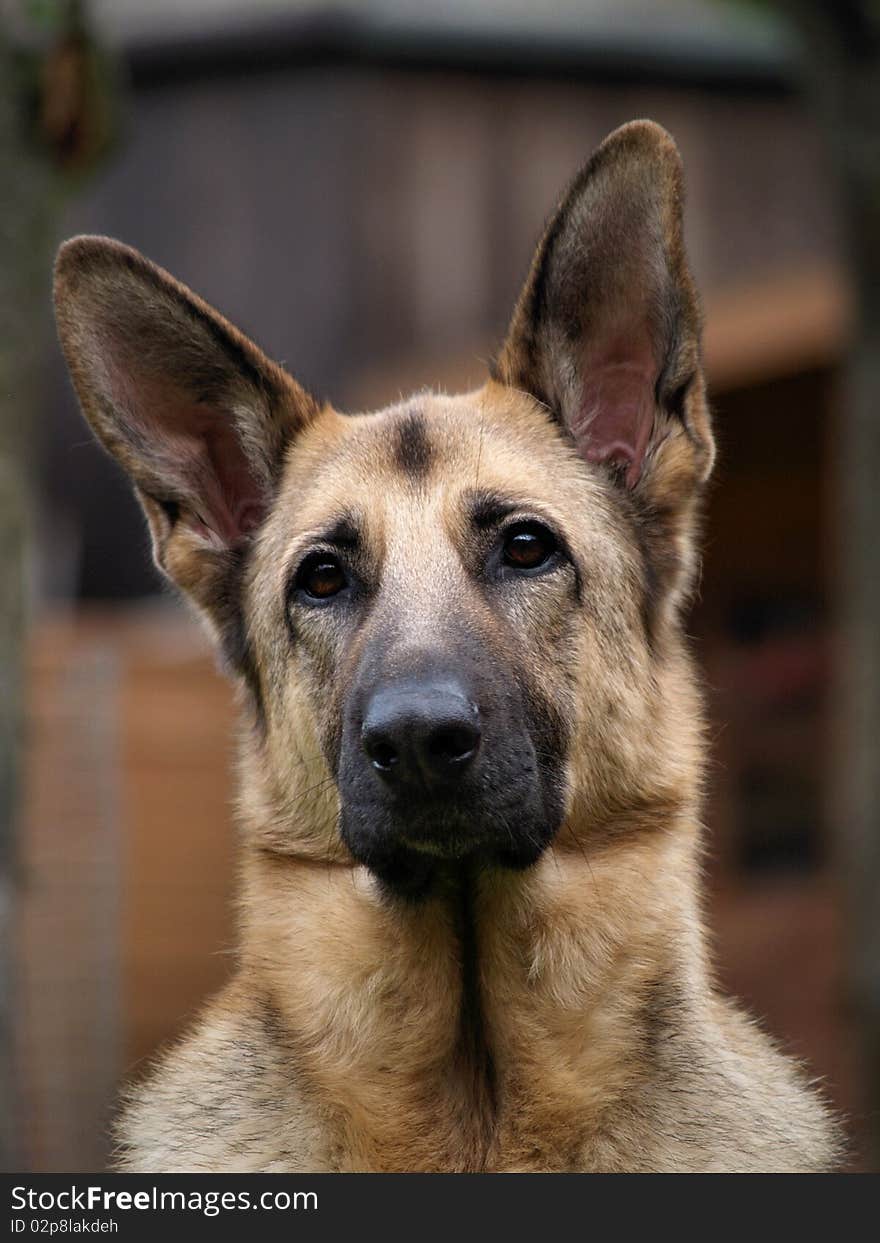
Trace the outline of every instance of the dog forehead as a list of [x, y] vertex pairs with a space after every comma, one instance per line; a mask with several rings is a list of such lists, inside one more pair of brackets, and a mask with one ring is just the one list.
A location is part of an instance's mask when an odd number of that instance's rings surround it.
[[526, 396], [490, 381], [481, 391], [454, 397], [422, 393], [386, 410], [364, 415], [344, 415], [328, 406], [290, 445], [277, 498], [262, 530], [250, 565], [249, 580], [260, 585], [255, 598], [281, 599], [293, 565], [311, 548], [347, 544], [383, 568], [383, 580], [393, 593], [403, 583], [412, 598], [459, 581], [462, 553], [487, 514], [515, 510], [549, 521], [595, 570], [626, 578], [634, 554], [597, 469], [584, 463], [546, 410]]
[[568, 483], [582, 489], [583, 477], [559, 432], [545, 412], [528, 399], [490, 385], [473, 393], [452, 397], [424, 392], [377, 413], [347, 416], [327, 409], [291, 448], [278, 501], [288, 528], [313, 529], [329, 514], [357, 510], [376, 516], [436, 507], [437, 502], [473, 488], [496, 489], [527, 499], [552, 501]]

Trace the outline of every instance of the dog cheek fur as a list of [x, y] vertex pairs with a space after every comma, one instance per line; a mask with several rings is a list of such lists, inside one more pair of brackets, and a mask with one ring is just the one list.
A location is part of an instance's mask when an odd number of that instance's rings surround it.
[[702, 701], [684, 641], [673, 627], [665, 627], [652, 638], [646, 634], [641, 618], [644, 588], [638, 554], [617, 537], [593, 553], [594, 563], [604, 568], [592, 576], [585, 590], [586, 619], [572, 643], [576, 655], [564, 662], [571, 675], [564, 686], [558, 679], [553, 692], [554, 703], [568, 705], [571, 741], [568, 752], [569, 823], [578, 822], [580, 836], [596, 840], [635, 825], [656, 826], [674, 808], [692, 807], [699, 799], [703, 733]]
[[325, 681], [317, 675], [316, 663], [295, 649], [284, 625], [275, 629], [268, 643], [265, 635], [254, 642], [254, 655], [266, 685], [273, 687], [267, 699], [265, 727], [249, 737], [242, 748], [239, 766], [240, 794], [237, 807], [248, 840], [256, 847], [319, 859], [332, 858], [338, 848], [339, 797], [328, 751], [328, 723], [333, 721], [331, 694], [321, 693]]

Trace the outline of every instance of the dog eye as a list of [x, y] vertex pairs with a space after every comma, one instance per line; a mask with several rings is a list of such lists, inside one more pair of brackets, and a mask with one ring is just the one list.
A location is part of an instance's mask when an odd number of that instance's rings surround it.
[[505, 534], [502, 549], [502, 557], [504, 564], [513, 569], [529, 571], [538, 569], [544, 566], [558, 549], [558, 543], [550, 530], [535, 521], [513, 525]]
[[295, 587], [309, 598], [317, 600], [326, 600], [336, 595], [347, 586], [347, 577], [339, 561], [329, 553], [317, 553], [307, 558], [300, 567], [296, 577]]

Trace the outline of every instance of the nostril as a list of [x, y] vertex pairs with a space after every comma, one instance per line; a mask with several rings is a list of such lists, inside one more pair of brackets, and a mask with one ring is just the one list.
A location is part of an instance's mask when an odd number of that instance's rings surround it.
[[444, 764], [463, 763], [473, 757], [479, 740], [479, 731], [472, 727], [461, 725], [451, 725], [435, 730], [428, 741], [428, 753], [432, 759]]
[[385, 740], [378, 739], [367, 741], [365, 745], [366, 751], [374, 766], [381, 771], [390, 771], [397, 762], [399, 757], [395, 748]]

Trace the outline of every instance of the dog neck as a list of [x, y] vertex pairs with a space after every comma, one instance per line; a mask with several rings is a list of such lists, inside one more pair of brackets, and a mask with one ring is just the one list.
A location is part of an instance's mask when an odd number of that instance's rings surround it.
[[590, 1127], [597, 1133], [612, 1110], [636, 1090], [661, 992], [674, 988], [679, 1001], [696, 995], [705, 967], [695, 899], [695, 833], [683, 824], [661, 833], [624, 834], [588, 854], [568, 847], [566, 834], [526, 873], [462, 870], [461, 876], [417, 904], [389, 899], [364, 868], [323, 864], [255, 848], [246, 854], [242, 966], [258, 978], [296, 1065], [337, 1119], [336, 1150], [347, 1168], [369, 1170], [567, 1169]]

